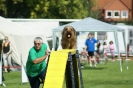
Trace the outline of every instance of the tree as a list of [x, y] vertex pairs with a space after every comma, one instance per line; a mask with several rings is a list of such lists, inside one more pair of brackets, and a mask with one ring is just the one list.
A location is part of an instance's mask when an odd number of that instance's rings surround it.
[[100, 12], [97, 7], [96, 5], [97, 1], [98, 0], [85, 0], [83, 3], [85, 8], [86, 8], [88, 12], [88, 16], [94, 18], [96, 18], [96, 20], [99, 16]]
[[87, 17], [88, 13], [89, 12], [85, 9], [87, 8], [84, 8], [82, 1], [83, 0], [27, 0], [28, 5], [30, 8], [31, 15], [30, 18], [48, 18], [59, 19], [57, 18], [64, 19], [80, 19], [86, 17]]
[[24, 1], [26, 0], [6, 0], [7, 12], [7, 17], [10, 18], [29, 18], [29, 13], [30, 11], [28, 7], [26, 2]]
[[80, 19], [90, 16], [91, 12], [91, 9], [93, 5], [92, 0], [0, 0], [0, 15], [8, 18], [39, 18], [56, 19]]
[[0, 13], [2, 16], [6, 16], [7, 12], [5, 2], [7, 0], [0, 0]]
[[29, 8], [28, 8], [26, 3], [25, 0], [0, 0], [0, 15], [4, 17], [11, 18], [28, 18], [29, 17], [29, 13], [28, 15], [29, 11]]

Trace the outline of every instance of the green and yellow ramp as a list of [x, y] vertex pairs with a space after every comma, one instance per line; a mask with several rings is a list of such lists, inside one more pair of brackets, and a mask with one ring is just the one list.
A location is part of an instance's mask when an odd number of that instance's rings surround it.
[[[44, 86], [43, 88], [63, 88], [64, 80], [64, 79], [66, 80], [66, 84], [67, 88], [80, 88], [79, 81], [80, 83], [79, 79], [80, 79], [81, 81], [82, 77], [81, 78], [82, 74], [80, 74], [80, 78], [79, 75], [79, 70], [78, 61], [77, 61], [75, 56], [76, 52], [76, 50], [70, 49], [66, 50], [68, 49], [64, 50], [52, 51], [50, 54], [50, 56], [48, 62], [47, 71], [45, 79]], [[82, 84], [81, 87], [82, 88], [84, 88]], [[80, 73], [81, 73], [81, 69], [80, 68]]]

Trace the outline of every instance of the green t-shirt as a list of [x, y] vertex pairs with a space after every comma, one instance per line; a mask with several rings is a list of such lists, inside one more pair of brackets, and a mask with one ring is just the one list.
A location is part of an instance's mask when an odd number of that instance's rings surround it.
[[38, 51], [33, 47], [30, 49], [27, 62], [26, 65], [26, 72], [28, 76], [34, 77], [38, 75], [46, 68], [46, 64], [45, 60], [40, 63], [36, 64], [33, 63], [33, 60], [37, 59], [35, 58], [39, 58], [43, 56], [44, 56], [47, 49], [47, 45], [46, 44], [42, 44], [42, 46], [40, 50]]

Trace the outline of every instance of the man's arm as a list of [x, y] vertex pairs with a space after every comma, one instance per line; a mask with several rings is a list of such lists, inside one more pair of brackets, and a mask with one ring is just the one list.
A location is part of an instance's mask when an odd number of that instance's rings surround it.
[[33, 61], [34, 64], [37, 64], [43, 61], [44, 60], [45, 60], [48, 55], [48, 50], [46, 50], [45, 55], [41, 57], [34, 60]]
[[95, 43], [98, 43], [99, 41], [99, 37], [98, 39], [94, 39]]

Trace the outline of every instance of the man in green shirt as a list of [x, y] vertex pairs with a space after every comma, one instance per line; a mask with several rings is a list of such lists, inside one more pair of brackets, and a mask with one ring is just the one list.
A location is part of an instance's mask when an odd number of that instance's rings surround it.
[[46, 64], [45, 59], [47, 58], [48, 54], [47, 45], [43, 43], [42, 38], [38, 37], [37, 36], [34, 40], [34, 45], [29, 51], [29, 53], [26, 65], [26, 71], [30, 84], [31, 88], [39, 88], [40, 84], [40, 80], [42, 80], [42, 83], [45, 77], [46, 71]]

